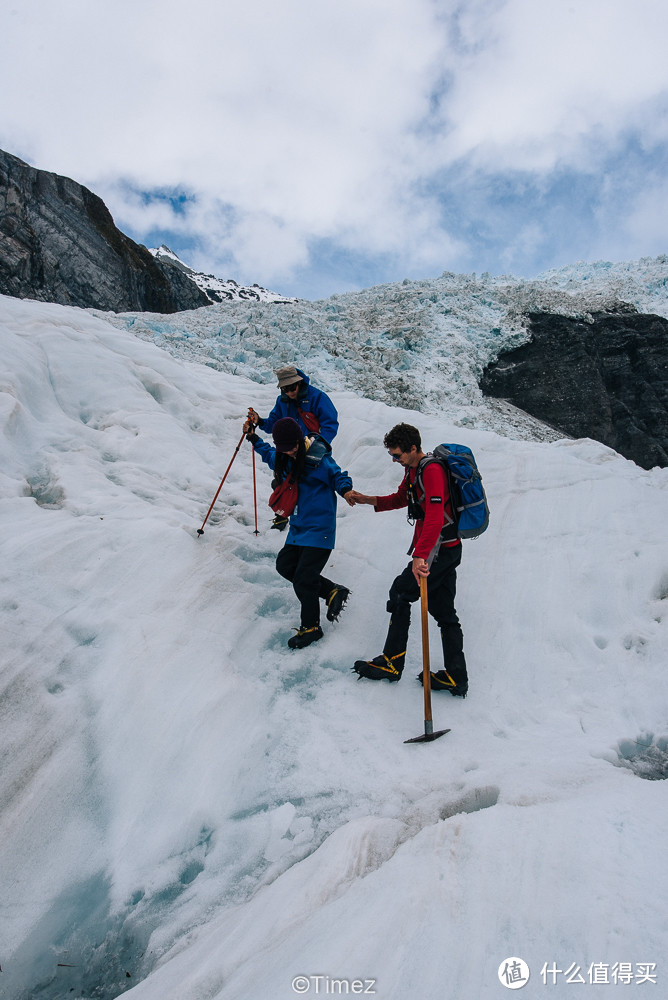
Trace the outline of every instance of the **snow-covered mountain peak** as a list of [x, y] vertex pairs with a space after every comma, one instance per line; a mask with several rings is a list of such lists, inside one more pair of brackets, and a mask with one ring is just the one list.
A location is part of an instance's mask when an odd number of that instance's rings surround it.
[[196, 271], [184, 262], [169, 248], [164, 244], [157, 248], [150, 248], [150, 253], [161, 262], [175, 267], [184, 273], [207, 295], [211, 302], [242, 301], [271, 302], [292, 302], [297, 301], [266, 289], [256, 284], [249, 286], [240, 285], [233, 279], [222, 279], [210, 274], [206, 274]]

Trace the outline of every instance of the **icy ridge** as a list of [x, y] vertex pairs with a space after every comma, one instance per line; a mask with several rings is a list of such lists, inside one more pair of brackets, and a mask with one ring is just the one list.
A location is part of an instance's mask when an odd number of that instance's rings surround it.
[[544, 274], [531, 281], [510, 276], [443, 273], [440, 278], [392, 283], [331, 297], [327, 300], [274, 303], [230, 301], [204, 309], [167, 316], [142, 313], [105, 316], [108, 321], [164, 348], [175, 356], [203, 362], [221, 371], [244, 376], [262, 384], [273, 381], [273, 371], [282, 364], [298, 362], [327, 390], [347, 389], [371, 399], [428, 413], [446, 412], [451, 419], [499, 430], [499, 405], [484, 401], [478, 383], [483, 367], [503, 352], [528, 340], [526, 316], [530, 311], [547, 311], [581, 316], [628, 307], [668, 317], [668, 257], [664, 255], [629, 263], [580, 263]]

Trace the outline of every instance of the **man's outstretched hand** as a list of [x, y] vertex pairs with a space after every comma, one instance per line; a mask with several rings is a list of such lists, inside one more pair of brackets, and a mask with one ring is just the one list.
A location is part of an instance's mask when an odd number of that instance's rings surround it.
[[365, 504], [375, 506], [377, 502], [377, 497], [363, 494], [353, 489], [346, 494], [345, 497], [350, 506]]

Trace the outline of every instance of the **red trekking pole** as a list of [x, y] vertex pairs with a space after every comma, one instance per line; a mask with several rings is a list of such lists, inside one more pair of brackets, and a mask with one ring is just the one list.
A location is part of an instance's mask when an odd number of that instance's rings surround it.
[[200, 529], [197, 529], [198, 536], [202, 535], [204, 531], [204, 527], [209, 517], [218, 497], [233, 462], [240, 449], [242, 443], [246, 433], [243, 433], [236, 447], [235, 451], [225, 472], [204, 520]]
[[254, 506], [255, 528], [254, 533], [256, 537], [259, 533], [258, 529], [257, 508], [256, 474], [255, 453], [254, 447], [252, 450], [252, 462], [253, 484]]

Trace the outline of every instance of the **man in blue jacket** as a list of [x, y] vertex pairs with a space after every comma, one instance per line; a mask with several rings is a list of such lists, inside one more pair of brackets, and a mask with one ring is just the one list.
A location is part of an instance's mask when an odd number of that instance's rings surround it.
[[306, 437], [295, 420], [285, 416], [274, 423], [272, 432], [275, 448], [259, 438], [249, 417], [244, 424], [244, 431], [262, 460], [276, 473], [275, 481], [282, 481], [289, 477], [298, 482], [298, 503], [289, 517], [290, 528], [284, 545], [276, 559], [277, 572], [291, 582], [301, 606], [301, 621], [295, 635], [288, 640], [288, 646], [293, 649], [305, 647], [323, 637], [320, 621], [320, 598], [327, 603], [327, 620], [336, 621], [350, 593], [348, 588], [334, 583], [321, 575], [335, 545], [337, 493], [351, 505], [352, 480], [347, 472], [342, 471], [332, 457], [330, 446], [319, 436]]
[[[251, 406], [248, 411], [248, 419], [253, 425], [269, 433], [279, 419], [290, 417], [296, 421], [303, 435], [318, 434], [330, 445], [338, 430], [338, 413], [329, 397], [322, 391], [310, 384], [309, 377], [301, 370], [293, 366], [286, 366], [276, 371], [280, 394], [269, 416], [261, 418]], [[281, 531], [287, 527], [288, 519], [277, 514], [271, 527]]]
[[338, 430], [338, 413], [329, 397], [322, 391], [310, 384], [309, 377], [301, 370], [293, 366], [286, 366], [276, 371], [280, 393], [273, 408], [268, 417], [261, 418], [253, 408], [249, 407], [248, 418], [254, 425], [267, 432], [271, 432], [276, 421], [282, 418], [289, 417], [296, 421], [304, 435], [318, 433], [330, 446]]

